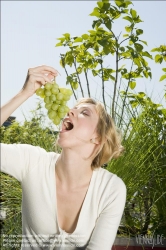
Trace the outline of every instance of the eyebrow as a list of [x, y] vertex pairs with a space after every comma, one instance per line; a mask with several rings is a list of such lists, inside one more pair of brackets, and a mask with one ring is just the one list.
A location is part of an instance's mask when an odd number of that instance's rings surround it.
[[[79, 108], [85, 108], [88, 109], [93, 115], [93, 111], [87, 106], [82, 106]], [[75, 105], [74, 109], [78, 109], [77, 105], [76, 107]]]

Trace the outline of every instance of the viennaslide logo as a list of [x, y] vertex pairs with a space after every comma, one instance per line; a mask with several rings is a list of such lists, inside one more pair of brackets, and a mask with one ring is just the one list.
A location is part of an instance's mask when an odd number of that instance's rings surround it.
[[164, 240], [164, 236], [163, 234], [159, 235], [145, 235], [141, 234], [136, 236], [136, 240], [137, 244], [142, 245], [152, 245], [152, 250], [154, 246], [159, 245], [165, 245], [163, 244]]

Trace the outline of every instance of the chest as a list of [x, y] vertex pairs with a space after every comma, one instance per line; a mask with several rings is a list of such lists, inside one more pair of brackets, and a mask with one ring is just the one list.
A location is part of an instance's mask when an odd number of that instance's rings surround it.
[[77, 225], [77, 224], [82, 207], [85, 199], [88, 188], [89, 187], [85, 187], [79, 190], [69, 191], [64, 191], [57, 185], [56, 191], [57, 207], [57, 215], [58, 221], [60, 228], [64, 230], [69, 233], [73, 233]]

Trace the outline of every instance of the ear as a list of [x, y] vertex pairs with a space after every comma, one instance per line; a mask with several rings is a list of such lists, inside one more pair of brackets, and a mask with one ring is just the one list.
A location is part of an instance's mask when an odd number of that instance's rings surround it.
[[95, 144], [99, 144], [99, 142], [97, 138], [93, 138], [89, 141], [91, 141], [91, 143]]

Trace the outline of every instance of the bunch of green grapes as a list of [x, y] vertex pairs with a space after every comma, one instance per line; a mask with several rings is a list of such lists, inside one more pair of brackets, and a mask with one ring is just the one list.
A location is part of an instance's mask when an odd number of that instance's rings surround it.
[[59, 88], [58, 84], [54, 82], [50, 83], [46, 83], [42, 89], [42, 87], [36, 90], [36, 95], [41, 96], [39, 97], [44, 98], [45, 106], [45, 107], [48, 111], [48, 115], [49, 119], [51, 119], [55, 125], [58, 125], [63, 117], [64, 117], [69, 110], [69, 108], [66, 104], [68, 100], [70, 100], [72, 94], [72, 90], [64, 88]]

